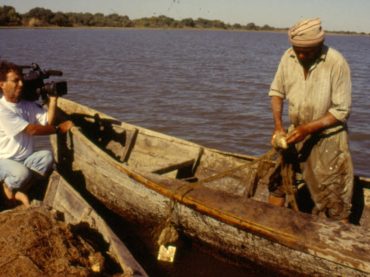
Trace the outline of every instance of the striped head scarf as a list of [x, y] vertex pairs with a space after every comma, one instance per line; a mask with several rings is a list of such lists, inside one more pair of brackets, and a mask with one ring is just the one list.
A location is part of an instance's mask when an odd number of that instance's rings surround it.
[[317, 45], [324, 41], [324, 32], [321, 26], [321, 20], [318, 18], [313, 18], [311, 19], [305, 19], [300, 21], [290, 28], [288, 32], [289, 40], [293, 46], [302, 47], [312, 47]]

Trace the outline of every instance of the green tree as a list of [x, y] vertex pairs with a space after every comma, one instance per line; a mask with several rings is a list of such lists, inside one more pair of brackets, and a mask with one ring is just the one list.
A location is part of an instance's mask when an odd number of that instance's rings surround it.
[[22, 24], [22, 19], [20, 15], [20, 14], [17, 13], [14, 7], [4, 5], [6, 6], [0, 6], [0, 26], [17, 26]]
[[132, 23], [128, 16], [123, 16], [116, 14], [118, 13], [114, 13], [107, 16], [106, 17], [106, 26], [115, 27], [131, 27], [132, 25]]
[[72, 26], [72, 24], [69, 20], [68, 16], [66, 14], [59, 12], [58, 12], [50, 19], [50, 23], [54, 25], [68, 27]]
[[203, 18], [197, 18], [199, 19], [195, 20], [195, 24], [197, 28], [211, 28], [212, 26], [212, 25], [211, 21]]
[[242, 28], [241, 24], [237, 23], [235, 24], [233, 24], [232, 27], [234, 29], [242, 29]]
[[195, 27], [196, 24], [195, 23], [193, 19], [191, 18], [186, 18], [181, 20], [181, 24], [186, 27], [191, 27], [191, 28]]
[[28, 21], [32, 19], [32, 18], [35, 19], [39, 20], [40, 24], [43, 25], [47, 25], [51, 24], [51, 20], [55, 15], [51, 10], [43, 8], [37, 7], [32, 9], [24, 15], [24, 18]]
[[246, 29], [249, 30], [258, 30], [259, 27], [254, 23], [249, 23], [246, 25]]
[[134, 25], [134, 23], [132, 22], [128, 16], [121, 16], [121, 21], [122, 27], [133, 27]]
[[116, 13], [112, 13], [114, 14], [109, 14], [106, 18], [106, 22], [109, 26], [114, 27], [122, 27], [122, 25], [121, 16]]
[[81, 13], [83, 14], [78, 14], [77, 18], [76, 18], [79, 25], [88, 26], [93, 26], [94, 20], [94, 16], [90, 13]]
[[212, 23], [211, 24], [213, 28], [217, 28], [226, 29], [226, 24], [223, 22], [219, 20], [214, 20], [210, 22]]
[[155, 28], [157, 27], [162, 28], [169, 27], [173, 27], [177, 26], [177, 22], [172, 18], [162, 15], [161, 15], [157, 17], [153, 17], [147, 18], [147, 17], [139, 19], [134, 21], [136, 26], [145, 27], [150, 27]]
[[105, 14], [100, 13], [96, 13], [93, 15], [92, 22], [90, 22], [90, 25], [93, 26], [103, 27], [106, 26], [106, 19], [104, 15]]
[[78, 15], [79, 14], [75, 13], [69, 12], [70, 13], [65, 13], [66, 17], [67, 17], [68, 21], [71, 25], [72, 26], [78, 26], [79, 24], [77, 19]]
[[261, 29], [261, 30], [268, 31], [276, 29], [266, 24], [262, 26]]
[[157, 17], [155, 21], [156, 21], [157, 25], [160, 27], [173, 27], [175, 24], [175, 20], [172, 18], [162, 15], [158, 17]]

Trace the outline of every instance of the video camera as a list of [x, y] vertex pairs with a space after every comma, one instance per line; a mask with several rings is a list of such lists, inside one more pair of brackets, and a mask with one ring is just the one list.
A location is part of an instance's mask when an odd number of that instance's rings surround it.
[[56, 70], [42, 70], [37, 63], [33, 63], [29, 66], [19, 66], [22, 70], [23, 80], [23, 87], [22, 98], [29, 101], [37, 101], [41, 96], [42, 100], [46, 100], [50, 96], [61, 96], [67, 94], [67, 81], [52, 81], [48, 83], [44, 83], [44, 79], [46, 79], [52, 76], [62, 76], [64, 72]]

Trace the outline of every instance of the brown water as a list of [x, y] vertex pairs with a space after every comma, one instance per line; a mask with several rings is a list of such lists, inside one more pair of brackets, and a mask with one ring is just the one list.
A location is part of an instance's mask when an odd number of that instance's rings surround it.
[[[61, 69], [69, 86], [69, 98], [107, 113], [125, 121], [212, 147], [230, 151], [256, 155], [262, 154], [270, 148], [269, 141], [272, 130], [272, 120], [267, 93], [281, 55], [288, 46], [287, 34], [279, 33], [210, 31], [166, 30], [125, 30], [113, 29], [97, 30], [75, 29], [47, 30], [0, 29], [0, 57], [21, 64], [39, 63], [44, 69]], [[326, 42], [343, 53], [351, 66], [353, 79], [353, 107], [349, 123], [351, 144], [356, 174], [369, 176], [368, 158], [370, 151], [369, 105], [370, 82], [368, 71], [370, 59], [367, 54], [370, 47], [370, 36], [328, 36]], [[182, 247], [175, 269], [163, 269], [161, 265], [152, 266], [155, 262], [152, 256], [145, 261], [149, 273], [155, 276], [263, 276], [267, 274], [253, 272], [253, 266], [247, 270], [223, 263], [199, 252], [193, 245]], [[41, 147], [49, 142], [42, 140]]]

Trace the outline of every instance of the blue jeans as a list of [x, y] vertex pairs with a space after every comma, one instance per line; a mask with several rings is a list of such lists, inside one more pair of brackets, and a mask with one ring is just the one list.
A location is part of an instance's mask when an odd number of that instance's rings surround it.
[[50, 150], [42, 150], [33, 153], [23, 161], [16, 161], [9, 159], [0, 159], [0, 182], [4, 181], [7, 186], [12, 190], [17, 190], [21, 188], [31, 179], [32, 175], [31, 170], [43, 176], [50, 170], [53, 164], [53, 156]]

